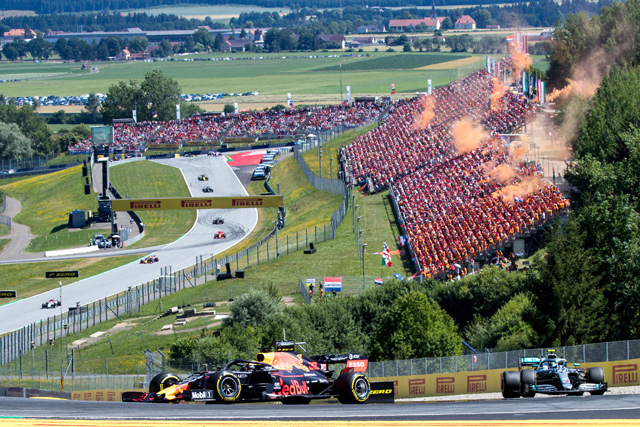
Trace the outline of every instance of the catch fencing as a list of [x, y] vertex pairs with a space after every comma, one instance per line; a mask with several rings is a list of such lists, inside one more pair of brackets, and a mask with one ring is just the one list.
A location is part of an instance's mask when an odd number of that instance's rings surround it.
[[[481, 352], [459, 356], [426, 358], [370, 362], [368, 368], [368, 374], [373, 377], [420, 375], [439, 373], [450, 373], [483, 370], [517, 368], [521, 357], [543, 357], [547, 354], [548, 348], [538, 348], [499, 352]], [[557, 355], [564, 358], [570, 363], [592, 363], [633, 359], [640, 358], [640, 340], [606, 342], [572, 346], [553, 347]]]
[[[0, 367], [3, 387], [28, 387], [54, 391], [64, 390], [69, 391], [146, 389], [152, 377], [159, 372], [172, 372], [179, 375], [215, 369], [229, 361], [231, 357], [193, 361], [188, 364], [170, 360], [161, 352], [146, 351], [142, 354], [117, 357], [101, 356], [99, 361], [84, 361], [79, 351], [62, 349], [62, 342], [21, 354], [15, 361]], [[457, 356], [369, 362], [367, 372], [370, 378], [464, 372], [518, 368], [519, 357], [543, 357], [548, 353], [546, 348], [502, 352], [487, 352]], [[630, 340], [561, 347], [554, 348], [557, 354], [572, 363], [595, 363], [630, 360], [640, 358], [640, 340]]]

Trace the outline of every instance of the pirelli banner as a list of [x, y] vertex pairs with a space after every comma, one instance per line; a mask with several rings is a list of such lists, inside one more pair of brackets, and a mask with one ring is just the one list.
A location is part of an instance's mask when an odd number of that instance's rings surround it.
[[130, 211], [151, 210], [149, 211], [172, 210], [209, 209], [227, 209], [250, 208], [272, 208], [283, 207], [283, 195], [270, 195], [268, 196], [251, 196], [217, 197], [177, 198], [130, 199], [120, 199], [111, 201], [111, 207], [112, 211]]
[[[469, 372], [450, 373], [372, 378], [371, 381], [393, 381], [395, 397], [401, 398], [441, 396], [463, 394], [488, 393], [501, 392], [501, 375], [506, 369], [484, 370]], [[640, 359], [632, 359], [619, 361], [586, 363], [580, 364], [580, 368], [602, 367], [609, 387], [630, 386], [639, 385]]]

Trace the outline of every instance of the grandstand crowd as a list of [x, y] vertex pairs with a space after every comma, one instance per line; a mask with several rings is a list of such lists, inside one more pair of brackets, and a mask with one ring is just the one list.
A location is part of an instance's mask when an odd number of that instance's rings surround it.
[[[506, 90], [500, 82], [483, 69], [449, 85], [436, 89], [432, 94], [398, 102], [392, 108], [385, 123], [340, 150], [343, 164], [355, 182], [376, 191], [389, 187], [400, 214], [407, 243], [420, 274], [424, 277], [444, 277], [459, 269], [459, 265], [497, 250], [507, 242], [541, 225], [557, 213], [568, 207], [568, 202], [557, 188], [543, 180], [538, 168], [522, 157], [520, 147], [510, 145], [500, 134], [516, 132], [536, 111], [536, 107], [518, 92]], [[478, 126], [478, 143], [460, 141], [455, 128], [464, 119]], [[500, 65], [504, 69], [513, 66], [507, 57]], [[475, 128], [469, 127], [463, 136], [471, 138]]]
[[[373, 102], [358, 102], [326, 107], [281, 109], [276, 109], [255, 112], [241, 112], [237, 114], [210, 114], [194, 115], [184, 119], [165, 122], [151, 121], [145, 122], [113, 123], [113, 145], [123, 147], [126, 152], [142, 152], [145, 148], [163, 144], [184, 144], [192, 141], [213, 142], [221, 141], [225, 138], [292, 138], [299, 134], [306, 134], [310, 132], [326, 130], [332, 127], [358, 127], [376, 121], [379, 117], [383, 107]], [[88, 139], [68, 148], [71, 153], [90, 152], [92, 142]]]

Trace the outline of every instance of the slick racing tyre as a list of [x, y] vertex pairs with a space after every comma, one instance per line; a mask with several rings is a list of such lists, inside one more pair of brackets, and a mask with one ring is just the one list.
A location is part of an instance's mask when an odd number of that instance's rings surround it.
[[530, 398], [534, 397], [536, 393], [533, 390], [532, 392], [530, 387], [535, 384], [535, 370], [527, 369], [520, 372], [520, 395], [526, 398]]
[[[604, 373], [602, 367], [593, 367], [588, 369], [587, 373], [587, 377], [590, 382], [599, 384], [604, 383]], [[598, 390], [589, 393], [592, 395], [603, 395], [606, 390]]]
[[170, 386], [176, 384], [181, 380], [175, 375], [170, 373], [161, 373], [152, 378], [149, 387], [149, 393], [157, 393]]
[[515, 371], [506, 371], [502, 373], [501, 380], [501, 389], [503, 398], [520, 398], [520, 376], [519, 372]]
[[368, 399], [370, 392], [370, 384], [367, 378], [364, 374], [357, 372], [347, 372], [338, 377], [335, 383], [335, 388], [338, 393], [338, 400], [344, 404], [352, 404], [363, 403]]
[[241, 384], [238, 378], [233, 374], [229, 372], [219, 372], [214, 378], [214, 393], [215, 399], [219, 402], [224, 402], [228, 403], [235, 402], [239, 398], [241, 390]]

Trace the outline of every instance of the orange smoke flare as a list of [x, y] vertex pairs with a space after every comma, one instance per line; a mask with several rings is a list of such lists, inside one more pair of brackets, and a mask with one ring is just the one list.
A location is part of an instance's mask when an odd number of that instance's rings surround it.
[[421, 95], [420, 100], [423, 106], [423, 110], [421, 114], [418, 114], [414, 121], [414, 127], [417, 129], [425, 129], [429, 124], [431, 120], [435, 115], [434, 111], [435, 105], [434, 101], [431, 96], [426, 97]]
[[452, 128], [452, 138], [454, 146], [459, 154], [463, 154], [475, 150], [480, 146], [480, 142], [488, 136], [484, 131], [481, 125], [472, 122], [468, 117], [455, 123]]

